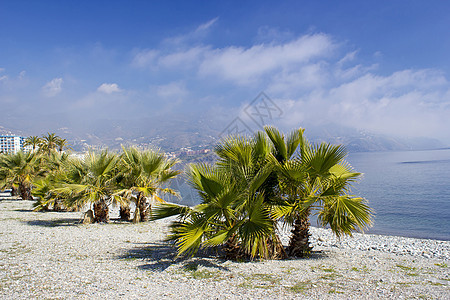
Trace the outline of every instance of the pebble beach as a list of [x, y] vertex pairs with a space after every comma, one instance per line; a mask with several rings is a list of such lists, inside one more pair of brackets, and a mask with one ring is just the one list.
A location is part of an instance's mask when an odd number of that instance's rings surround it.
[[[309, 258], [265, 261], [235, 262], [204, 254], [191, 258], [178, 258], [172, 245], [164, 241], [167, 231], [168, 220], [135, 224], [115, 220], [113, 211], [110, 224], [81, 225], [82, 212], [32, 212], [32, 202], [3, 197], [0, 202], [0, 299], [270, 299], [450, 299], [450, 241], [443, 241], [364, 234], [358, 234], [337, 240], [328, 229], [311, 228], [313, 252]], [[290, 234], [288, 230], [281, 233], [283, 243], [287, 243]]]

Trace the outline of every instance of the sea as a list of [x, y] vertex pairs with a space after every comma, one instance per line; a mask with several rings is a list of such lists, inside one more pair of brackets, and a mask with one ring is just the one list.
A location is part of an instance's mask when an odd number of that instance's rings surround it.
[[443, 149], [439, 150], [390, 152], [372, 152], [350, 153], [346, 160], [359, 172], [363, 173], [362, 179], [353, 186], [352, 193], [367, 199], [371, 208], [375, 211], [374, 224], [366, 233], [444, 240], [450, 240], [450, 149]]

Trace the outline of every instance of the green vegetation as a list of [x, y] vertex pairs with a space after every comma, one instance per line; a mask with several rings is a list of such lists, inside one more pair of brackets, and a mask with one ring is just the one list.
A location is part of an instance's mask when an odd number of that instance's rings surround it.
[[206, 279], [215, 278], [218, 276], [219, 272], [213, 272], [209, 271], [206, 269], [199, 270], [198, 267], [199, 267], [197, 263], [188, 263], [184, 265], [183, 269], [188, 272], [189, 272], [190, 277], [194, 278], [195, 279]]
[[270, 288], [274, 287], [277, 283], [279, 283], [281, 279], [275, 276], [270, 274], [256, 273], [257, 274], [247, 275], [249, 276], [244, 276], [244, 280], [245, 281], [240, 284], [239, 283], [239, 287], [244, 288]]
[[[159, 195], [167, 193], [177, 195], [176, 191], [168, 187], [169, 181], [180, 173], [172, 169], [177, 160], [166, 158], [164, 154], [158, 151], [139, 151], [133, 148], [124, 149], [122, 154], [111, 153], [106, 150], [99, 153], [90, 152], [82, 159], [70, 157], [62, 150], [68, 147], [67, 141], [57, 136], [53, 133], [49, 133], [41, 138], [33, 136], [26, 139], [25, 144], [33, 147], [29, 153], [4, 154], [0, 155], [0, 189], [12, 187], [18, 190], [23, 200], [33, 200], [32, 194], [37, 199], [34, 205], [36, 211], [45, 211], [51, 208], [55, 211], [68, 210], [76, 210], [87, 204], [91, 205], [92, 222], [109, 222], [108, 204], [119, 203], [121, 207], [121, 215], [123, 219], [129, 220], [129, 204], [133, 201], [137, 206], [134, 221], [146, 220], [150, 209], [145, 197], [150, 197], [163, 202]], [[128, 208], [128, 216], [124, 213]]]
[[299, 293], [305, 291], [307, 289], [312, 287], [312, 285], [310, 281], [301, 281], [303, 282], [298, 282], [292, 286], [290, 288], [291, 291], [297, 293]]
[[[176, 220], [171, 222], [168, 239], [174, 241], [179, 255], [195, 255], [201, 248], [212, 247], [234, 260], [287, 258], [287, 256], [300, 257], [308, 255], [311, 249], [309, 239], [309, 215], [317, 213], [319, 224], [330, 227], [337, 236], [350, 235], [356, 230], [363, 230], [371, 225], [372, 212], [364, 199], [351, 195], [350, 186], [361, 176], [344, 160], [347, 153], [343, 147], [324, 143], [311, 145], [304, 136], [304, 129], [296, 129], [286, 136], [273, 127], [265, 127], [263, 131], [258, 132], [252, 137], [230, 136], [222, 140], [216, 147], [214, 151], [218, 159], [215, 163], [200, 163], [188, 165], [185, 172], [190, 185], [199, 193], [202, 203], [194, 207], [165, 203], [159, 196], [163, 194], [179, 195], [176, 191], [170, 188], [170, 181], [181, 173], [173, 169], [177, 160], [169, 159], [159, 151], [140, 151], [134, 148], [125, 148], [118, 154], [106, 151], [91, 152], [82, 159], [71, 157], [62, 151], [68, 147], [67, 141], [49, 132], [41, 138], [35, 136], [28, 138], [26, 144], [32, 146], [33, 150], [27, 154], [20, 152], [14, 155], [1, 155], [0, 160], [0, 186], [18, 186], [23, 199], [31, 199], [31, 193], [36, 197], [35, 210], [53, 210], [78, 209], [88, 204], [90, 208], [85, 215], [85, 222], [109, 222], [109, 204], [119, 204], [121, 219], [130, 220], [130, 203], [134, 202], [136, 206], [133, 222], [145, 221], [150, 213], [153, 220], [178, 215]], [[281, 224], [291, 227], [292, 235], [286, 252], [278, 235], [278, 228]], [[153, 209], [147, 202], [147, 196], [161, 202]], [[334, 269], [326, 269], [322, 271], [335, 275]]]
[[[265, 127], [265, 131], [256, 133], [254, 137], [230, 136], [221, 141], [214, 150], [219, 160], [214, 164], [191, 164], [186, 171], [190, 183], [200, 196], [202, 203], [193, 208], [174, 204], [161, 204], [154, 209], [152, 219], [158, 219], [176, 215], [179, 219], [171, 223], [169, 239], [174, 241], [180, 255], [194, 255], [200, 248], [220, 246], [226, 257], [236, 260], [244, 258], [283, 258], [287, 256], [304, 256], [310, 252], [309, 237], [309, 215], [317, 210], [319, 222], [330, 227], [337, 236], [345, 234], [350, 235], [356, 229], [362, 230], [371, 225], [371, 211], [364, 199], [349, 195], [351, 185], [360, 175], [344, 160], [346, 153], [342, 146], [333, 146], [328, 144], [312, 145], [303, 137], [303, 129], [295, 130], [286, 136], [273, 127]], [[281, 221], [294, 228], [286, 254], [277, 234], [277, 228]]]

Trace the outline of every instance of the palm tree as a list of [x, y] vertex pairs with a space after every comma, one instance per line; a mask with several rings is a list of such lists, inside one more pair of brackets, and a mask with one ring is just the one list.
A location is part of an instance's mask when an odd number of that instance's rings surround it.
[[42, 138], [41, 149], [43, 152], [47, 152], [47, 154], [50, 154], [51, 151], [57, 149], [58, 147], [58, 142], [60, 139], [61, 138], [54, 133], [50, 133], [48, 132], [46, 136], [45, 134]]
[[[372, 212], [364, 199], [349, 194], [351, 185], [361, 174], [356, 172], [344, 159], [347, 154], [343, 146], [335, 146], [325, 143], [317, 145], [312, 145], [304, 138], [302, 129], [290, 135], [287, 141], [275, 128], [267, 127], [265, 129], [276, 148], [282, 150], [277, 153], [283, 153], [283, 148], [287, 149], [293, 135], [301, 136], [299, 151], [295, 157], [290, 158], [282, 155], [283, 159], [277, 159], [272, 155], [271, 160], [278, 174], [280, 204], [276, 205], [273, 211], [273, 217], [282, 221], [293, 227], [287, 253], [291, 256], [301, 257], [307, 255], [311, 249], [309, 242], [309, 217], [312, 211], [316, 211], [320, 225], [324, 226], [328, 225], [337, 236], [344, 234], [351, 235], [354, 230], [363, 230], [371, 225], [371, 218]], [[288, 150], [288, 154], [294, 152]]]
[[37, 146], [38, 148], [42, 143], [42, 139], [40, 137], [36, 136], [30, 136], [26, 138], [23, 144], [23, 146], [32, 146], [32, 151], [35, 152]]
[[31, 194], [32, 183], [35, 178], [42, 176], [44, 172], [40, 167], [40, 157], [34, 153], [25, 153], [21, 151], [14, 154], [9, 154], [3, 155], [0, 159], [0, 187], [2, 188], [9, 187], [18, 188], [22, 200], [32, 200], [33, 198]]
[[80, 208], [87, 204], [93, 204], [94, 216], [94, 222], [109, 222], [109, 210], [108, 205], [112, 202], [116, 201], [120, 202], [123, 200], [113, 195], [116, 188], [117, 177], [119, 173], [118, 165], [119, 159], [117, 155], [109, 153], [105, 150], [98, 154], [90, 153], [82, 160], [72, 160], [66, 171], [61, 176], [59, 187], [52, 190], [65, 198], [64, 204], [68, 207], [76, 207]]
[[68, 149], [72, 149], [70, 147], [70, 145], [67, 140], [62, 138], [58, 138], [56, 142], [57, 147], [60, 153], [64, 150], [64, 148]]
[[362, 230], [370, 225], [371, 211], [363, 199], [349, 195], [349, 185], [360, 176], [344, 161], [345, 153], [343, 147], [324, 144], [312, 147], [303, 136], [303, 129], [295, 130], [286, 137], [273, 127], [265, 127], [265, 131], [257, 133], [253, 138], [237, 137], [228, 137], [217, 146], [215, 151], [219, 158], [215, 165], [207, 165], [203, 164], [191, 165], [187, 172], [190, 183], [199, 193], [202, 203], [193, 208], [172, 204], [162, 204], [156, 208], [152, 218], [157, 219], [178, 214], [178, 221], [172, 222], [170, 239], [174, 240], [180, 254], [195, 254], [201, 247], [213, 247], [221, 245], [226, 255], [235, 259], [241, 257], [281, 258], [286, 256], [277, 233], [277, 223], [282, 222], [293, 226], [292, 234], [287, 253], [292, 256], [302, 256], [310, 252], [309, 239], [309, 216], [312, 211], [317, 211], [321, 225], [329, 225], [336, 235], [349, 234], [354, 230]]
[[153, 216], [155, 219], [178, 214], [179, 220], [172, 223], [170, 239], [175, 240], [179, 255], [186, 253], [192, 255], [202, 247], [215, 247], [221, 245], [226, 257], [233, 259], [248, 257], [274, 258], [279, 257], [284, 257], [284, 252], [279, 239], [276, 234], [276, 226], [270, 216], [269, 206], [265, 204], [264, 184], [272, 171], [270, 165], [265, 164], [266, 156], [271, 152], [268, 141], [262, 134], [258, 134], [253, 140], [241, 137], [229, 137], [216, 147], [215, 151], [219, 158], [218, 164], [212, 165], [204, 164], [190, 165], [187, 171], [190, 184], [197, 190], [202, 200], [201, 204], [193, 208], [186, 207], [173, 204], [162, 204], [157, 207]]
[[[146, 197], [150, 196], [159, 201], [165, 202], [157, 195], [161, 193], [166, 194], [178, 195], [177, 192], [166, 186], [170, 180], [176, 177], [180, 172], [171, 168], [178, 162], [176, 160], [168, 159], [160, 152], [151, 150], [142, 152], [134, 148], [123, 148], [123, 152], [121, 156], [121, 171], [118, 180], [119, 189], [115, 192], [127, 201], [134, 201], [136, 206], [133, 222], [146, 221], [151, 208], [146, 201]], [[121, 206], [121, 219], [129, 219], [129, 206]]]
[[63, 205], [63, 199], [56, 193], [52, 190], [58, 186], [61, 175], [66, 169], [70, 161], [69, 156], [66, 154], [54, 151], [43, 157], [41, 169], [45, 172], [45, 176], [33, 182], [34, 188], [32, 193], [37, 199], [35, 203], [34, 202], [35, 211], [48, 210], [50, 205], [52, 205], [54, 211], [59, 211], [64, 210]]

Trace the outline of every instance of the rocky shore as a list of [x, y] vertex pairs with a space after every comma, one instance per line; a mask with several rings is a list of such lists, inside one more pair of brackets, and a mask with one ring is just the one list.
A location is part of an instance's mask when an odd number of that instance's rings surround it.
[[[32, 212], [31, 207], [32, 202], [0, 198], [0, 299], [217, 299], [375, 299], [379, 298], [396, 299], [415, 298], [422, 299], [450, 299], [450, 241], [442, 241], [386, 236], [355, 234], [353, 238], [337, 240], [328, 229], [311, 228], [313, 252], [310, 258], [278, 261], [233, 262], [206, 255], [187, 259], [175, 257], [175, 252], [171, 245], [163, 241], [167, 231], [167, 221], [162, 221], [133, 224], [112, 220], [110, 224], [80, 225], [81, 212], [60, 213], [48, 212], [44, 213]], [[285, 231], [282, 236], [282, 241], [287, 241], [289, 232]]]

